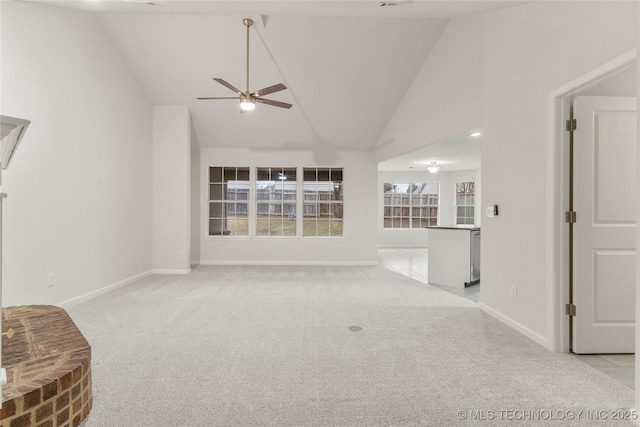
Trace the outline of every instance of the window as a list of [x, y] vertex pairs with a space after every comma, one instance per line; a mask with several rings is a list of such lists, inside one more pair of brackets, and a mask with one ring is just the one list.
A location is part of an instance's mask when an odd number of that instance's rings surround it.
[[209, 167], [209, 235], [237, 235], [248, 236], [249, 167]]
[[456, 225], [473, 225], [475, 222], [475, 205], [474, 182], [461, 182], [456, 184]]
[[421, 228], [438, 225], [439, 183], [384, 183], [384, 228]]
[[256, 236], [296, 236], [296, 199], [297, 189], [296, 168], [267, 168], [257, 168], [256, 193]]
[[304, 168], [303, 173], [304, 177], [303, 184], [304, 195], [303, 210], [303, 236], [343, 236], [343, 168]]

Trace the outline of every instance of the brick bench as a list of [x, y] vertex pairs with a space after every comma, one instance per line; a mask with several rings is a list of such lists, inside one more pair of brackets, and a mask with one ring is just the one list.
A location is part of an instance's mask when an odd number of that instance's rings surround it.
[[13, 327], [15, 334], [12, 339], [2, 336], [2, 365], [7, 371], [7, 384], [2, 387], [2, 407], [0, 411], [0, 427], [77, 427], [90, 411], [92, 402], [91, 359], [91, 347], [64, 309], [54, 306], [18, 306], [2, 308], [2, 328], [4, 332]]

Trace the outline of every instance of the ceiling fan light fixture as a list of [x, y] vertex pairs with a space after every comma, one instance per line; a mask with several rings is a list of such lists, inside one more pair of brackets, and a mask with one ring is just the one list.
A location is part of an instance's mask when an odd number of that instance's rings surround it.
[[[258, 102], [267, 105], [288, 109], [293, 105], [287, 103], [264, 98], [261, 96], [278, 92], [288, 88], [282, 83], [277, 84], [252, 92], [249, 89], [249, 49], [250, 45], [249, 41], [250, 33], [250, 29], [254, 22], [252, 19], [246, 18], [242, 21], [246, 28], [246, 90], [242, 91], [224, 80], [220, 78], [214, 78], [212, 79], [234, 92], [238, 96], [230, 97], [198, 97], [199, 100], [238, 99], [239, 96], [241, 112], [250, 111], [255, 110], [255, 103]], [[149, 1], [147, 0], [130, 0], [133, 1]]]
[[240, 102], [240, 106], [241, 110], [246, 111], [251, 111], [255, 109], [255, 103], [250, 97], [242, 96]]
[[437, 173], [440, 167], [441, 166], [437, 166], [437, 162], [432, 162], [430, 166], [427, 169], [433, 174]]

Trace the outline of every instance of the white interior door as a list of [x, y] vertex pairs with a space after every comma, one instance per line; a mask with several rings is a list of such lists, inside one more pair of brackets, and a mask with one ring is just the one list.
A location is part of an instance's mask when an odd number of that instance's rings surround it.
[[575, 97], [573, 109], [577, 125], [574, 135], [574, 209], [578, 215], [574, 228], [574, 270], [573, 299], [577, 310], [573, 322], [573, 352], [578, 353], [633, 353], [635, 349], [635, 234], [637, 211], [636, 185], [637, 175], [637, 129], [636, 98], [624, 97]]

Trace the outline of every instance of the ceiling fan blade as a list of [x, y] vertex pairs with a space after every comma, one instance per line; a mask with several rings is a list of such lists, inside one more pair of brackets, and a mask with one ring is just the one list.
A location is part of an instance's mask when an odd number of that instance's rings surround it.
[[253, 96], [261, 96], [273, 93], [287, 89], [287, 88], [284, 84], [280, 83], [279, 84], [273, 85], [259, 90], [252, 93], [250, 94]]
[[253, 99], [255, 100], [255, 102], [263, 103], [269, 105], [288, 109], [292, 107], [292, 104], [285, 103], [277, 101], [261, 98], [257, 97]]
[[229, 83], [222, 79], [218, 78], [214, 78], [212, 79], [233, 91], [239, 95], [241, 95], [244, 93]]
[[237, 100], [240, 98], [236, 97], [199, 97], [196, 99], [201, 100], [209, 100], [226, 99], [232, 99]]

